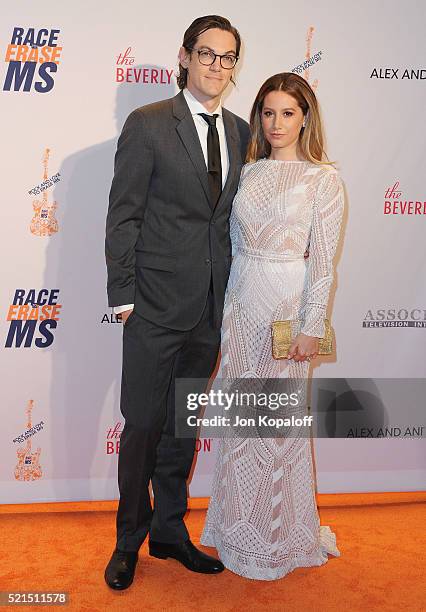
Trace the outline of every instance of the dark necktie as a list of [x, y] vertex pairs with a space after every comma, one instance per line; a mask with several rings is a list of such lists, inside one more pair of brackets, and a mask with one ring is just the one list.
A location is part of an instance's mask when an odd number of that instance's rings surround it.
[[203, 113], [199, 113], [208, 124], [207, 148], [208, 158], [208, 177], [212, 207], [214, 208], [218, 201], [222, 191], [222, 174], [220, 148], [219, 137], [216, 125], [216, 120], [219, 115], [218, 114], [210, 115]]

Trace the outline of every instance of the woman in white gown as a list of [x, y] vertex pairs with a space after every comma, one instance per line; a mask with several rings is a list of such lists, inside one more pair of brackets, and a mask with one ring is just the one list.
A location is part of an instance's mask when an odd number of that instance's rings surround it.
[[[225, 302], [221, 349], [222, 357], [218, 377], [229, 381], [245, 378], [263, 379], [278, 378], [302, 379], [306, 388], [310, 359], [318, 355], [318, 339], [324, 336], [324, 321], [333, 274], [333, 259], [340, 231], [344, 199], [342, 183], [335, 168], [324, 159], [322, 127], [316, 97], [308, 83], [295, 73], [281, 73], [268, 79], [260, 89], [251, 111], [252, 138], [230, 219], [233, 259]], [[315, 497], [315, 487], [310, 438], [305, 436], [277, 438], [241, 437], [237, 435], [220, 440], [210, 503], [201, 540], [202, 544], [216, 547], [220, 558], [228, 569], [247, 578], [269, 580], [281, 578], [297, 567], [317, 566], [326, 563], [329, 554], [339, 556], [334, 533], [328, 527], [320, 526]], [[303, 319], [301, 333], [294, 339], [287, 359], [276, 360], [272, 357], [271, 324], [274, 320]]]

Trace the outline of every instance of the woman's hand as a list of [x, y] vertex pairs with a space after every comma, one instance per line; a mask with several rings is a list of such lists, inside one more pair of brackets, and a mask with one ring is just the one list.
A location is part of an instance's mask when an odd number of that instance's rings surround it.
[[293, 359], [296, 361], [303, 361], [310, 360], [318, 356], [319, 344], [319, 338], [310, 336], [300, 333], [296, 337], [290, 347], [287, 359]]

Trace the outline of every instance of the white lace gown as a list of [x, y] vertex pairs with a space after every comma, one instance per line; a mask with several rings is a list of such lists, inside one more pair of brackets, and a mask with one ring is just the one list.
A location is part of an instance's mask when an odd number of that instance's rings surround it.
[[[307, 380], [309, 363], [273, 359], [271, 350], [271, 321], [302, 318], [304, 322], [301, 332], [322, 338], [330, 287], [333, 276], [333, 259], [339, 235], [344, 203], [344, 194], [341, 179], [333, 167], [298, 161], [279, 161], [263, 159], [243, 167], [239, 188], [234, 200], [230, 223], [233, 258], [225, 300], [221, 350], [222, 356], [218, 376], [223, 379], [284, 377]], [[327, 526], [320, 526], [315, 497], [315, 487], [310, 438], [248, 438], [232, 437], [220, 440], [210, 502], [201, 539], [202, 544], [215, 547], [224, 565], [233, 572], [250, 579], [271, 580], [281, 578], [297, 567], [317, 566], [326, 563], [329, 554], [340, 556], [334, 533]], [[305, 261], [304, 253], [309, 243], [309, 258]]]

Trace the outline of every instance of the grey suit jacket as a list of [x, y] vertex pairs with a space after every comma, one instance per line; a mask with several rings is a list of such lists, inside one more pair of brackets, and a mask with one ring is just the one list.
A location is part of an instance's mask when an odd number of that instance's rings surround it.
[[195, 326], [202, 315], [211, 281], [213, 288], [216, 323], [220, 325], [231, 258], [229, 231], [229, 216], [233, 199], [236, 192], [249, 138], [248, 123], [224, 108], [223, 117], [229, 156], [229, 173], [220, 198], [215, 208], [211, 206], [206, 164], [194, 122], [182, 92], [173, 98], [136, 109], [127, 118], [118, 142], [106, 224], [105, 249], [108, 275], [107, 288], [109, 306], [135, 303], [135, 312], [156, 324], [176, 330], [188, 330]]

